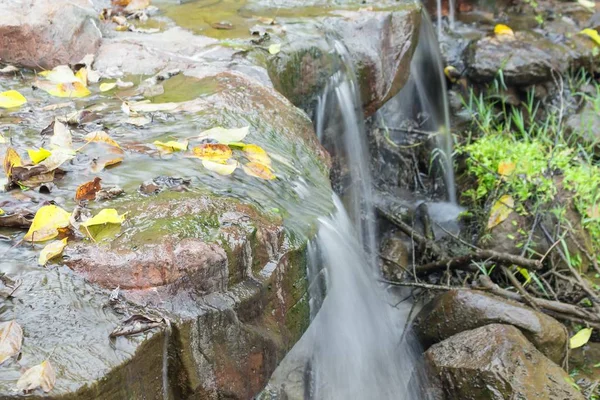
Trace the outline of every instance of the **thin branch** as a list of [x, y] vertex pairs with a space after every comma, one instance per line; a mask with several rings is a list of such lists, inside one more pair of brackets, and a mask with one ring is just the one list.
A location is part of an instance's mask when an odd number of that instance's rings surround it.
[[537, 270], [541, 269], [542, 265], [539, 260], [535, 260], [506, 253], [502, 253], [490, 250], [480, 250], [470, 254], [434, 262], [417, 267], [415, 271], [419, 274], [424, 274], [447, 268], [458, 269], [475, 272], [477, 269], [469, 264], [474, 261], [485, 261], [489, 260], [505, 264], [511, 264], [518, 265], [529, 270]]

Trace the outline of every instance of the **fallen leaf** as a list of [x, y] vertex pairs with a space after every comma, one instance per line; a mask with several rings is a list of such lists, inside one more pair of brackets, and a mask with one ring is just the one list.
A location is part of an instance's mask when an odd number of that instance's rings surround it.
[[38, 166], [42, 166], [45, 168], [45, 172], [49, 172], [53, 171], [58, 168], [63, 164], [68, 161], [74, 158], [73, 152], [66, 150], [60, 149], [56, 149], [52, 151], [51, 155], [38, 164]]
[[3, 68], [0, 69], [0, 74], [7, 74], [15, 72], [18, 72], [19, 70], [18, 68], [11, 65], [8, 65]]
[[50, 144], [55, 148], [65, 149], [70, 150], [73, 148], [72, 141], [72, 137], [71, 132], [66, 125], [61, 122], [57, 119], [55, 119], [53, 129], [53, 134], [50, 140]]
[[204, 159], [206, 160], [202, 160], [202, 163], [205, 168], [216, 173], [220, 175], [230, 175], [234, 172], [238, 165], [238, 163], [235, 159], [230, 159], [225, 162], [217, 162]]
[[126, 123], [137, 126], [143, 126], [148, 124], [152, 121], [150, 119], [144, 116], [130, 116], [126, 121]]
[[504, 195], [492, 206], [490, 216], [487, 224], [487, 228], [490, 229], [498, 225], [508, 218], [508, 216], [512, 213], [514, 206], [514, 202], [513, 198], [509, 195]]
[[110, 200], [123, 194], [124, 192], [123, 188], [117, 187], [113, 187], [109, 188], [105, 188], [96, 193], [96, 201], [109, 200]]
[[583, 30], [579, 33], [585, 35], [592, 39], [597, 45], [600, 45], [600, 36], [598, 32], [594, 29], [588, 28]]
[[75, 196], [75, 200], [79, 201], [84, 200], [94, 200], [96, 197], [96, 193], [102, 189], [100, 183], [102, 178], [95, 177], [93, 181], [87, 182], [81, 185], [77, 188]]
[[96, 173], [98, 173], [105, 169], [106, 167], [118, 164], [122, 162], [124, 158], [124, 156], [116, 156], [110, 159], [94, 160], [91, 168], [91, 172]]
[[591, 9], [595, 9], [596, 4], [594, 1], [586, 0], [577, 0], [578, 3], [584, 7]]
[[224, 162], [231, 158], [232, 154], [232, 150], [227, 145], [223, 144], [203, 144], [193, 148], [192, 151], [194, 156], [204, 160], [216, 161], [220, 161]]
[[27, 150], [29, 157], [31, 160], [33, 164], [37, 164], [49, 157], [51, 154], [51, 152], [43, 148], [39, 148], [38, 150], [29, 149]]
[[82, 82], [77, 81], [69, 83], [63, 83], [55, 84], [51, 82], [45, 81], [40, 81], [38, 80], [34, 82], [34, 86], [41, 89], [45, 91], [49, 94], [56, 97], [60, 97], [77, 98], [85, 97], [91, 94], [90, 90], [81, 83]]
[[65, 65], [59, 65], [51, 70], [39, 72], [38, 75], [43, 77], [52, 83], [57, 84], [80, 82], [69, 66]]
[[67, 238], [61, 239], [63, 240], [53, 242], [47, 245], [43, 248], [41, 252], [38, 260], [38, 264], [43, 266], [46, 265], [49, 260], [60, 255], [63, 251], [67, 244]]
[[268, 50], [270, 54], [274, 55], [280, 52], [281, 48], [281, 44], [277, 43], [279, 44], [273, 44], [269, 46]]
[[109, 91], [113, 89], [117, 86], [117, 84], [116, 82], [112, 82], [110, 83], [104, 83], [100, 84], [99, 88], [101, 92], [104, 92]]
[[96, 225], [111, 224], [117, 224], [119, 225], [123, 223], [125, 219], [125, 215], [119, 215], [116, 209], [102, 209], [97, 215], [83, 222], [81, 225], [85, 227], [88, 227]]
[[21, 348], [23, 337], [22, 329], [16, 320], [13, 320], [0, 323], [0, 365], [9, 358], [18, 354]]
[[273, 174], [268, 166], [255, 162], [251, 162], [243, 165], [243, 169], [245, 173], [251, 176], [267, 180], [275, 179], [275, 175]]
[[13, 108], [18, 107], [28, 102], [22, 94], [15, 90], [8, 90], [10, 91], [0, 92], [0, 108]]
[[51, 171], [32, 176], [24, 180], [19, 180], [17, 181], [20, 186], [30, 188], [35, 188], [41, 185], [46, 183], [53, 182], [55, 177], [55, 171]]
[[500, 162], [498, 166], [498, 172], [502, 177], [506, 177], [511, 175], [514, 171], [516, 167], [516, 164], [512, 162]]
[[205, 131], [200, 134], [199, 137], [200, 140], [205, 139], [212, 139], [217, 141], [223, 144], [229, 144], [233, 142], [241, 142], [248, 135], [249, 131], [249, 126], [240, 128], [228, 129], [221, 127], [216, 127]]
[[266, 151], [259, 146], [254, 144], [248, 144], [243, 147], [243, 151], [245, 155], [250, 161], [268, 166], [272, 165], [271, 164], [271, 160], [268, 155]]
[[448, 65], [444, 69], [444, 73], [450, 82], [455, 83], [457, 82], [461, 75], [459, 71], [453, 66]]
[[12, 175], [13, 168], [23, 165], [23, 163], [19, 155], [13, 147], [9, 147], [6, 152], [3, 164], [6, 175], [10, 179]]
[[56, 380], [55, 372], [49, 360], [45, 360], [40, 364], [29, 369], [24, 372], [17, 382], [17, 389], [21, 391], [28, 392], [37, 389], [39, 386], [46, 393], [50, 392], [54, 387]]
[[127, 336], [144, 332], [151, 329], [162, 326], [164, 325], [164, 321], [159, 319], [149, 318], [143, 315], [135, 314], [123, 322], [109, 334], [110, 337]]
[[494, 34], [498, 36], [514, 36], [514, 33], [512, 29], [506, 25], [502, 24], [497, 24], [494, 29]]
[[101, 143], [105, 143], [109, 145], [114, 147], [121, 148], [119, 144], [109, 136], [107, 132], [101, 131], [95, 131], [87, 134], [84, 138], [88, 143], [92, 142]]
[[23, 240], [28, 241], [39, 242], [49, 240], [55, 238], [58, 234], [58, 229], [69, 227], [69, 221], [70, 213], [55, 205], [47, 205], [41, 207], [36, 213], [31, 225]]
[[188, 143], [187, 139], [182, 141], [172, 141], [164, 142], [158, 141], [152, 142], [158, 149], [161, 153], [168, 154], [179, 151], [184, 151], [188, 148]]
[[79, 69], [75, 75], [78, 81], [86, 87], [88, 86], [88, 72], [87, 68], [83, 67]]
[[570, 349], [575, 349], [584, 346], [589, 340], [591, 336], [593, 329], [591, 328], [584, 328], [580, 330], [574, 335], [574, 336], [570, 338], [569, 345]]
[[119, 233], [121, 225], [125, 218], [125, 215], [119, 215], [115, 209], [103, 209], [95, 216], [86, 220], [80, 224], [80, 232], [81, 231], [92, 240], [97, 241], [112, 237]]

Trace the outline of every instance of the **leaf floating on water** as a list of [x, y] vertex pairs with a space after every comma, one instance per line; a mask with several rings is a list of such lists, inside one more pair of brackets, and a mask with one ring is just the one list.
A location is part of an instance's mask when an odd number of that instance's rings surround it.
[[45, 91], [49, 94], [56, 97], [71, 98], [80, 98], [85, 97], [91, 94], [90, 90], [81, 83], [82, 82], [77, 81], [70, 83], [63, 83], [55, 84], [51, 82], [37, 80], [39, 81], [35, 81], [34, 86], [39, 88]]
[[514, 32], [513, 31], [509, 26], [502, 24], [497, 24], [494, 29], [494, 34], [498, 36], [514, 36]]
[[202, 160], [202, 163], [205, 168], [216, 173], [220, 175], [224, 175], [225, 176], [230, 175], [234, 172], [238, 165], [237, 161], [233, 159], [230, 159], [225, 162], [218, 162], [207, 160]]
[[52, 83], [57, 84], [67, 83], [80, 82], [69, 66], [65, 65], [59, 65], [51, 70], [39, 72], [38, 75], [43, 77]]
[[243, 151], [247, 158], [252, 162], [262, 164], [267, 166], [271, 166], [271, 160], [267, 153], [264, 149], [257, 145], [253, 144], [248, 144], [243, 147]]
[[84, 200], [94, 200], [96, 197], [96, 193], [101, 190], [101, 178], [95, 177], [93, 181], [87, 182], [81, 185], [77, 188], [75, 196], [75, 200], [79, 201]]
[[39, 242], [52, 239], [58, 236], [58, 229], [69, 227], [69, 221], [70, 213], [55, 205], [48, 205], [42, 207], [38, 210], [28, 231], [22, 240], [27, 241]]
[[192, 149], [193, 155], [201, 159], [206, 160], [218, 162], [225, 162], [232, 157], [232, 151], [228, 145], [222, 144], [203, 144]]
[[120, 145], [108, 135], [109, 134], [103, 131], [95, 131], [87, 134], [84, 138], [88, 143], [92, 142], [101, 143], [105, 143], [111, 146], [118, 148], [120, 148]]
[[102, 209], [97, 215], [83, 222], [81, 225], [85, 227], [88, 227], [96, 225], [111, 224], [117, 224], [119, 225], [123, 223], [125, 219], [125, 215], [119, 215], [116, 209]]
[[514, 171], [516, 167], [516, 164], [512, 162], [500, 162], [498, 166], [498, 172], [502, 177], [506, 177], [511, 175]]
[[51, 171], [49, 172], [43, 173], [32, 176], [24, 180], [19, 180], [18, 183], [20, 186], [28, 188], [33, 188], [37, 187], [46, 183], [53, 182], [55, 177], [55, 171]]
[[268, 50], [271, 55], [274, 55], [280, 52], [281, 48], [281, 44], [277, 43], [279, 44], [273, 44], [269, 46]]
[[6, 152], [3, 165], [4, 166], [4, 170], [8, 178], [10, 179], [12, 175], [13, 168], [23, 165], [23, 163], [19, 155], [13, 147], [9, 147]]
[[588, 28], [583, 30], [579, 33], [585, 35], [592, 39], [597, 45], [600, 45], [600, 37], [599, 32], [594, 29]]
[[490, 229], [498, 225], [508, 218], [508, 216], [512, 213], [514, 206], [514, 202], [513, 198], [509, 195], [504, 195], [493, 205], [491, 209], [491, 213], [487, 224], [487, 228]]
[[159, 319], [149, 318], [145, 316], [136, 314], [129, 318], [111, 332], [109, 336], [113, 338], [120, 336], [127, 336], [136, 334], [141, 333], [154, 328], [162, 326], [166, 323], [163, 319]]
[[18, 354], [21, 348], [23, 337], [22, 329], [16, 320], [9, 321], [0, 323], [0, 365], [9, 358]]
[[8, 90], [10, 91], [0, 92], [0, 108], [13, 108], [21, 106], [27, 102], [26, 98], [19, 92], [15, 90]]
[[25, 371], [25, 372], [19, 379], [17, 383], [17, 389], [21, 391], [28, 392], [32, 391], [38, 388], [40, 388], [47, 393], [51, 391], [55, 385], [56, 379], [55, 372], [49, 360], [45, 360], [44, 362]]
[[184, 151], [188, 148], [188, 143], [187, 139], [182, 141], [170, 141], [166, 142], [156, 141], [152, 143], [157, 147], [160, 152], [164, 154], [168, 154], [179, 151]]
[[243, 141], [249, 132], [249, 126], [240, 128], [228, 129], [221, 127], [217, 127], [207, 130], [203, 132], [199, 135], [199, 139], [210, 139], [215, 140], [222, 144], [228, 144]]
[[29, 157], [31, 160], [33, 164], [37, 164], [49, 157], [52, 153], [49, 151], [43, 148], [39, 148], [38, 150], [29, 149], [27, 150]]
[[272, 180], [276, 178], [268, 166], [255, 162], [251, 162], [243, 165], [243, 169], [245, 173], [251, 176], [267, 180]]
[[113, 89], [117, 86], [117, 83], [115, 82], [111, 82], [113, 83], [104, 83], [100, 84], [99, 88], [101, 92], [105, 92], [109, 91]]
[[47, 245], [43, 248], [41, 252], [38, 260], [38, 264], [43, 266], [46, 265], [49, 260], [60, 255], [63, 251], [67, 244], [67, 238], [61, 239], [63, 240], [53, 242]]
[[78, 81], [86, 87], [88, 86], [88, 70], [84, 67], [83, 67], [79, 69], [75, 75]]
[[50, 143], [53, 147], [68, 150], [72, 150], [72, 137], [71, 132], [66, 125], [61, 122], [57, 119], [55, 119], [53, 129], [53, 134], [50, 140]]
[[584, 328], [579, 331], [572, 337], [570, 338], [569, 345], [570, 349], [575, 349], [584, 346], [589, 340], [591, 336], [593, 329], [591, 328]]

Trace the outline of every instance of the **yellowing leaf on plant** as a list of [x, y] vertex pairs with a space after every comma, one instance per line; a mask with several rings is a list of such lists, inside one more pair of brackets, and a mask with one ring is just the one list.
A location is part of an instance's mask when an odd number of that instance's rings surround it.
[[271, 170], [268, 166], [255, 162], [251, 162], [243, 165], [243, 169], [245, 173], [251, 176], [267, 180], [275, 179], [275, 175], [271, 171]]
[[31, 160], [33, 164], [37, 164], [49, 157], [51, 154], [51, 152], [43, 148], [41, 148], [37, 150], [29, 149], [27, 150], [29, 157]]
[[491, 229], [506, 220], [513, 210], [514, 206], [514, 202], [513, 198], [509, 195], [504, 195], [492, 206], [490, 216], [487, 224], [487, 228]]
[[6, 173], [7, 177], [11, 178], [13, 168], [23, 165], [23, 163], [19, 155], [13, 147], [9, 147], [6, 152], [3, 164], [5, 173]]
[[248, 144], [243, 147], [243, 151], [246, 157], [252, 162], [253, 162], [269, 166], [271, 165], [271, 160], [268, 155], [266, 151], [259, 146], [254, 144]]
[[570, 338], [569, 345], [570, 349], [575, 349], [584, 346], [589, 340], [591, 336], [593, 329], [591, 328], [584, 328], [579, 331], [572, 337]]
[[101, 92], [105, 92], [109, 91], [113, 89], [117, 86], [117, 84], [116, 82], [112, 82], [110, 83], [104, 83], [100, 84], [99, 88]]
[[95, 131], [87, 134], [84, 138], [88, 143], [93, 142], [101, 143], [105, 143], [111, 146], [115, 147], [120, 148], [120, 145], [108, 135], [109, 134], [103, 131]]
[[23, 239], [25, 241], [41, 242], [55, 238], [58, 234], [58, 230], [69, 226], [70, 213], [55, 205], [47, 205], [41, 207], [36, 213], [29, 229]]
[[497, 24], [494, 29], [494, 31], [495, 35], [500, 36], [514, 36], [514, 33], [512, 29], [506, 25], [502, 24]]
[[47, 245], [43, 248], [41, 252], [38, 260], [38, 264], [43, 266], [46, 265], [49, 260], [60, 255], [63, 251], [67, 244], [67, 237], [59, 241], [55, 241]]
[[45, 360], [40, 364], [33, 367], [25, 371], [24, 373], [17, 382], [17, 389], [21, 391], [28, 392], [32, 391], [38, 388], [40, 388], [47, 393], [51, 391], [55, 385], [56, 379], [55, 372], [49, 360]]
[[206, 160], [202, 160], [202, 163], [205, 168], [216, 173], [220, 175], [230, 175], [234, 172], [238, 165], [237, 161], [233, 159], [230, 159], [225, 162], [217, 162], [208, 160], [204, 159]]
[[158, 149], [161, 153], [168, 154], [179, 151], [184, 151], [188, 148], [188, 143], [187, 139], [182, 141], [172, 141], [164, 142], [158, 141], [152, 142]]
[[585, 35], [592, 39], [597, 45], [600, 45], [600, 36], [597, 30], [589, 28], [587, 28], [583, 30], [579, 33]]
[[27, 101], [25, 97], [22, 94], [15, 90], [8, 90], [10, 91], [0, 92], [0, 108], [13, 108], [18, 107], [26, 103]]
[[199, 139], [212, 139], [217, 141], [222, 144], [228, 144], [237, 142], [241, 142], [247, 136], [249, 132], [249, 126], [240, 128], [228, 129], [221, 127], [217, 127], [207, 130], [203, 132], [199, 135]]
[[0, 323], [0, 365], [9, 358], [18, 354], [21, 348], [23, 337], [22, 327], [14, 320], [13, 320]]
[[225, 162], [230, 159], [233, 153], [231, 149], [227, 145], [223, 144], [202, 144], [192, 149], [193, 155], [204, 160], [219, 162]]
[[281, 48], [281, 44], [273, 44], [269, 46], [268, 50], [270, 54], [274, 55], [280, 52]]
[[516, 164], [512, 162], [500, 162], [498, 166], [498, 173], [503, 177], [507, 177], [511, 175], [514, 171], [516, 167]]

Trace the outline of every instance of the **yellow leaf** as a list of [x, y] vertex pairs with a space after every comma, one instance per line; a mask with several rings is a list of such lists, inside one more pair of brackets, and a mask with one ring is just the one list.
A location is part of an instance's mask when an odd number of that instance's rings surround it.
[[271, 161], [266, 151], [259, 146], [254, 144], [248, 144], [243, 147], [243, 151], [247, 158], [252, 162], [253, 162], [269, 166], [271, 165]]
[[40, 208], [35, 215], [32, 224], [23, 239], [25, 241], [30, 241], [39, 242], [52, 239], [58, 235], [58, 229], [65, 228], [69, 226], [70, 213], [55, 205], [48, 205]]
[[487, 228], [490, 229], [498, 225], [508, 218], [513, 210], [514, 206], [514, 202], [513, 198], [509, 195], [504, 195], [492, 206], [490, 216], [487, 224]]
[[120, 225], [125, 219], [125, 215], [119, 215], [116, 209], [102, 209], [97, 215], [83, 222], [80, 226], [89, 227], [95, 225], [112, 224], [116, 224]]
[[4, 136], [0, 134], [0, 144], [5, 144], [7, 142], [5, 137]]
[[69, 66], [65, 65], [59, 65], [51, 70], [39, 72], [38, 75], [44, 77], [49, 81], [54, 84], [71, 83], [79, 81]]
[[152, 142], [158, 149], [162, 153], [169, 154], [178, 151], [185, 151], [189, 145], [187, 140], [180, 141], [182, 142], [176, 141], [172, 141], [164, 142], [158, 141]]
[[494, 29], [494, 31], [495, 35], [500, 36], [514, 36], [514, 33], [512, 29], [506, 25], [502, 24], [497, 24]]
[[18, 107], [28, 102], [22, 94], [15, 90], [8, 90], [10, 91], [0, 92], [0, 108], [13, 108]]
[[23, 337], [22, 327], [14, 320], [13, 320], [0, 323], [0, 365], [9, 358], [18, 354], [21, 348]]
[[506, 177], [511, 175], [514, 171], [516, 167], [516, 164], [511, 162], [500, 162], [498, 168], [498, 172], [502, 177]]
[[27, 150], [29, 157], [31, 160], [33, 164], [37, 164], [49, 157], [52, 153], [44, 148], [41, 148], [37, 150], [29, 149]]
[[208, 160], [218, 162], [225, 162], [232, 157], [232, 151], [227, 145], [221, 144], [203, 144], [192, 149], [193, 155], [204, 160]]
[[55, 384], [56, 380], [55, 372], [49, 360], [45, 360], [44, 362], [29, 369], [24, 372], [17, 382], [17, 389], [21, 391], [28, 392], [41, 387], [43, 391], [47, 393], [51, 391]]
[[237, 142], [241, 142], [248, 134], [249, 130], [249, 126], [240, 128], [228, 129], [221, 127], [217, 127], [207, 130], [203, 132], [199, 135], [199, 139], [212, 139], [217, 141], [223, 144], [228, 144]]
[[22, 161], [19, 155], [13, 147], [9, 147], [6, 152], [3, 165], [6, 175], [10, 178], [12, 174], [12, 170], [14, 167], [18, 167], [23, 165]]
[[203, 166], [207, 169], [221, 175], [230, 175], [234, 172], [238, 165], [238, 162], [232, 159], [230, 159], [225, 162], [218, 162], [207, 160], [202, 160]]
[[113, 89], [117, 86], [117, 83], [115, 82], [111, 82], [113, 83], [104, 83], [100, 84], [99, 88], [101, 92], [104, 92], [109, 91]]
[[95, 131], [87, 134], [84, 138], [88, 143], [93, 142], [101, 143], [105, 143], [114, 147], [120, 148], [120, 145], [114, 140], [105, 132], [103, 131]]
[[586, 344], [589, 340], [591, 336], [593, 329], [591, 328], [584, 328], [579, 331], [572, 337], [570, 338], [569, 345], [570, 348], [573, 349], [581, 347]]
[[67, 244], [67, 238], [61, 239], [63, 240], [53, 242], [47, 245], [43, 248], [41, 252], [38, 260], [38, 264], [43, 266], [51, 259], [60, 255], [63, 251]]
[[88, 75], [87, 70], [84, 66], [83, 68], [80, 68], [75, 75], [75, 76], [80, 83], [84, 86], [87, 87], [88, 81]]
[[270, 54], [274, 55], [280, 52], [281, 48], [281, 44], [274, 44], [270, 45], [268, 50]]
[[45, 91], [49, 94], [56, 97], [60, 97], [77, 98], [85, 97], [91, 94], [90, 90], [77, 80], [73, 82], [67, 83], [61, 83], [55, 84], [51, 82], [41, 81], [38, 80], [33, 84], [37, 87]]
[[455, 67], [451, 66], [446, 66], [444, 69], [444, 73], [450, 82], [455, 83], [457, 82], [461, 75], [460, 73]]
[[267, 180], [275, 179], [275, 175], [273, 174], [268, 166], [255, 162], [251, 162], [243, 165], [243, 169], [245, 173], [251, 176]]
[[585, 35], [592, 39], [596, 44], [600, 45], [600, 36], [598, 32], [594, 29], [588, 28], [583, 30], [579, 33]]
[[5, 211], [2, 209], [0, 209], [0, 216], [5, 215]]

